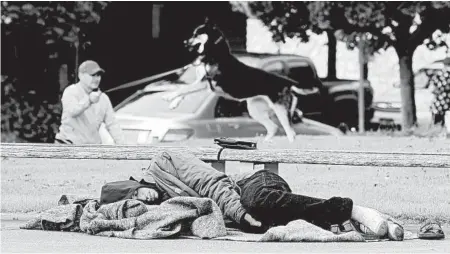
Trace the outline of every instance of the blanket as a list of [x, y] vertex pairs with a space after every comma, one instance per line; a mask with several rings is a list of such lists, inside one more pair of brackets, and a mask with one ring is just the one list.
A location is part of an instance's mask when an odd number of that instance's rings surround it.
[[265, 234], [250, 234], [235, 230], [228, 230], [227, 235], [222, 237], [214, 238], [220, 240], [246, 241], [267, 242], [365, 242], [364, 237], [356, 231], [340, 234], [335, 234], [330, 231], [325, 230], [321, 228], [303, 220], [290, 221], [286, 226], [279, 226], [270, 228]]
[[44, 230], [82, 232], [102, 236], [111, 236], [123, 238], [140, 239], [166, 238], [181, 235], [193, 236], [201, 238], [212, 238], [226, 235], [226, 230], [224, 221], [220, 209], [214, 201], [208, 198], [177, 197], [168, 200], [159, 205], [146, 205], [140, 201], [134, 200], [125, 200], [105, 205], [100, 206], [96, 200], [90, 200], [82, 209], [82, 205], [73, 203], [62, 205], [46, 210], [20, 227], [22, 229], [33, 229]]
[[136, 200], [125, 200], [100, 206], [97, 200], [89, 200], [86, 204], [72, 203], [62, 205], [46, 210], [20, 227], [26, 229], [69, 231], [83, 232], [94, 235], [135, 239], [147, 239], [180, 237], [187, 238], [244, 241], [272, 242], [276, 241], [285, 242], [365, 242], [364, 238], [358, 232], [350, 232], [337, 235], [314, 225], [303, 220], [295, 220], [284, 226], [273, 227], [263, 234], [250, 234], [234, 229], [226, 228], [221, 211], [215, 202], [208, 198], [186, 197], [176, 197], [163, 202], [159, 205], [148, 205]]
[[34, 218], [33, 218], [20, 227], [22, 229], [50, 230], [55, 231], [67, 231], [76, 232], [80, 231], [79, 225], [81, 216], [83, 212], [82, 205], [78, 204], [69, 204], [65, 205], [60, 205], [49, 209], [39, 214]]
[[219, 208], [215, 202], [208, 198], [180, 197], [175, 197], [164, 202], [159, 205], [145, 205], [141, 202], [136, 200], [125, 200], [105, 205], [98, 208], [98, 203], [94, 201], [89, 202], [85, 207], [80, 220], [80, 227], [81, 231], [91, 234], [124, 238], [141, 239], [166, 238], [182, 234], [191, 235], [202, 238], [212, 238], [226, 235], [226, 228]]

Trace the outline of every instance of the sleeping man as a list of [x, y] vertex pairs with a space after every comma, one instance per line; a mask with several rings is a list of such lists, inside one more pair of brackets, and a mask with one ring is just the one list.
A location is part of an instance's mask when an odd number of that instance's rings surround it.
[[191, 155], [163, 152], [151, 160], [150, 165], [144, 172], [147, 176], [151, 176], [155, 182], [142, 180], [139, 182], [134, 179], [109, 183], [103, 186], [100, 203], [105, 204], [127, 199], [138, 199], [147, 204], [158, 204], [170, 198], [180, 196], [205, 197], [210, 198], [216, 202], [221, 210], [225, 220], [243, 231], [261, 233], [267, 231], [270, 227], [284, 225], [291, 221], [301, 219], [320, 227], [338, 233], [356, 230], [365, 236], [378, 237], [387, 237], [392, 240], [403, 240], [404, 229], [387, 216], [373, 209], [355, 205], [350, 198], [335, 197], [324, 199], [294, 194], [285, 180], [278, 175], [267, 170], [252, 171], [242, 174], [229, 176], [215, 169], [208, 164]]

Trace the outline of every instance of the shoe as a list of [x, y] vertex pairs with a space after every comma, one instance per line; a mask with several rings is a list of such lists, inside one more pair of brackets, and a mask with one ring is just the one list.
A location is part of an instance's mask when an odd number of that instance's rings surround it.
[[445, 235], [443, 231], [439, 222], [433, 220], [429, 220], [421, 226], [419, 230], [418, 235], [419, 239], [433, 240], [444, 239]]
[[387, 220], [388, 226], [388, 237], [390, 240], [397, 241], [403, 241], [404, 239], [404, 228], [397, 222], [391, 219], [389, 219]]

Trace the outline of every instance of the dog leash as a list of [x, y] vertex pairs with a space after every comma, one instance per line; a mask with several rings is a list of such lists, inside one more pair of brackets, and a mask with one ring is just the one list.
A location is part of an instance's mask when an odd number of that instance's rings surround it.
[[177, 72], [186, 70], [187, 69], [193, 65], [192, 63], [189, 64], [183, 67], [173, 70], [169, 71], [159, 74], [154, 75], [146, 78], [124, 84], [117, 87], [112, 88], [105, 91], [103, 92], [110, 92], [127, 88], [133, 87], [139, 85], [141, 85], [145, 83], [149, 83], [161, 78], [172, 74]]

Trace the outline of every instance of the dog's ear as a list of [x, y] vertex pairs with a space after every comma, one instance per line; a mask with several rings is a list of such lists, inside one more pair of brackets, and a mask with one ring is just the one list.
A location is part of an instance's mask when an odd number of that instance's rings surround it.
[[205, 18], [204, 24], [207, 26], [211, 25], [211, 22], [209, 17], [207, 15]]

